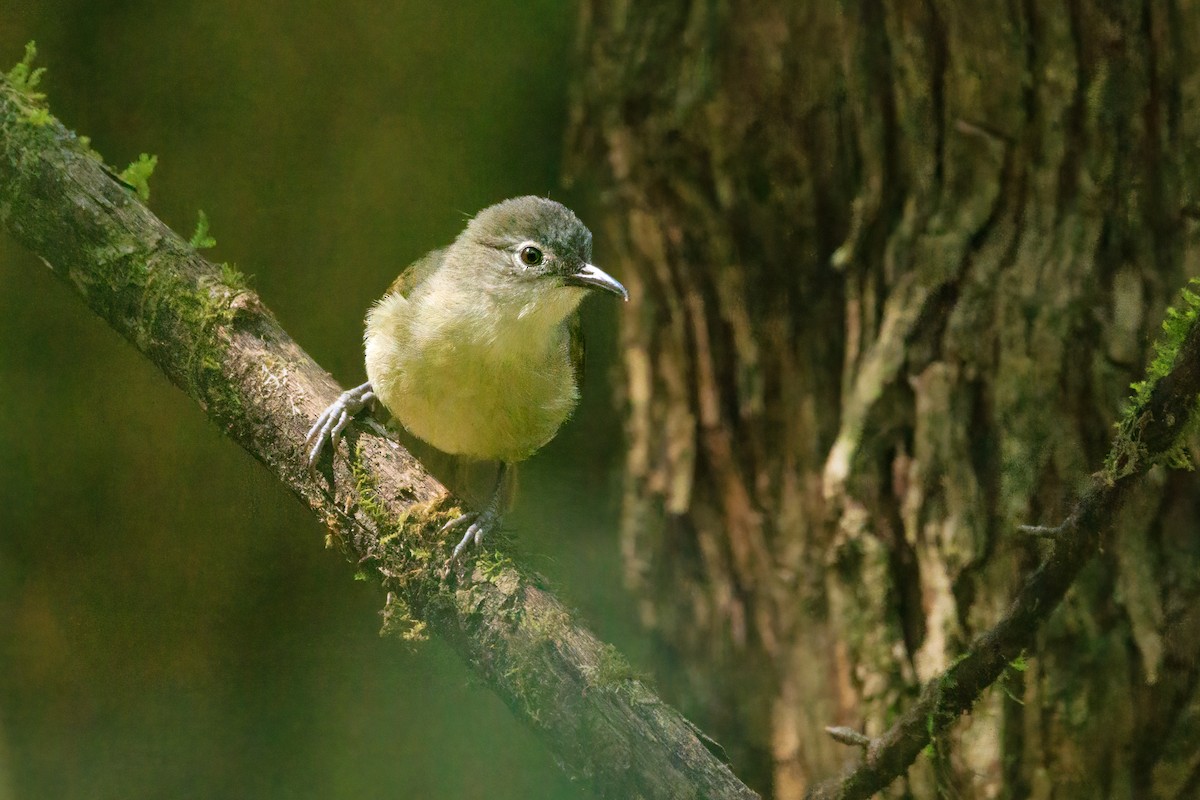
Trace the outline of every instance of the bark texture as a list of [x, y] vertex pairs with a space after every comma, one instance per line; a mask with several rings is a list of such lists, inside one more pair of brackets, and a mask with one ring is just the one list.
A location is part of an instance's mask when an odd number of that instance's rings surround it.
[[[598, 240], [613, 246], [632, 299], [623, 338], [629, 452], [622, 537], [629, 581], [643, 598], [643, 617], [678, 663], [678, 699], [717, 733], [755, 789], [792, 799], [860, 756], [824, 733], [829, 724], [880, 734], [1004, 612], [1041, 549], [1018, 525], [1061, 520], [1090, 472], [1100, 467], [1130, 382], [1141, 377], [1149, 343], [1177, 288], [1198, 271], [1196, 181], [1200, 170], [1200, 6], [1193, 2], [950, 3], [943, 0], [609, 4], [588, 1], [580, 24], [584, 71], [575, 96], [572, 142], [576, 173], [598, 177], [607, 190], [607, 226]], [[1200, 555], [1194, 535], [1200, 511], [1191, 475], [1157, 470], [1129, 497], [1109, 541], [1028, 651], [962, 722], [935, 738], [919, 766], [889, 792], [976, 797], [1188, 797], [1200, 789], [1200, 706], [1196, 644], [1200, 639]]]
[[210, 419], [260, 461], [329, 527], [329, 542], [387, 591], [383, 632], [413, 638], [426, 628], [442, 636], [498, 695], [543, 738], [569, 775], [590, 785], [600, 796], [616, 798], [756, 798], [713, 753], [713, 743], [639, 681], [621, 655], [591, 635], [542, 585], [543, 581], [498, 550], [490, 550], [452, 571], [446, 565], [453, 542], [437, 535], [440, 525], [457, 512], [450, 494], [408, 453], [368, 425], [353, 424], [331, 470], [314, 477], [305, 468], [304, 436], [309, 425], [341, 390], [289, 336], [234, 271], [211, 264], [152, 214], [81, 139], [62, 127], [38, 101], [0, 76], [0, 219], [10, 233], [80, 294], [85, 302], [203, 407]]

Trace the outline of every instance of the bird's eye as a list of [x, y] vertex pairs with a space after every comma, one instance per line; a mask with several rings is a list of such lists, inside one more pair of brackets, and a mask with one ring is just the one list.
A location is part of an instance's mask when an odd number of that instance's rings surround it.
[[519, 250], [518, 255], [521, 263], [526, 266], [537, 266], [542, 264], [544, 259], [544, 255], [542, 251], [536, 247], [528, 245], [523, 247]]

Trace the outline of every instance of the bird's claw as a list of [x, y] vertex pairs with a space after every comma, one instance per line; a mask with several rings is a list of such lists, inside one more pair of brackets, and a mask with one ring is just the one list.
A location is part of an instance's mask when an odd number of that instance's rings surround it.
[[327, 440], [332, 443], [332, 449], [336, 450], [341, 438], [342, 433], [354, 416], [376, 398], [370, 382], [359, 386], [344, 392], [327, 408], [321, 413], [306, 435], [305, 447], [308, 451], [307, 465], [309, 472], [313, 471]]
[[439, 534], [454, 530], [465, 524], [470, 523], [464, 535], [454, 549], [450, 558], [450, 562], [455, 562], [471, 542], [478, 548], [482, 543], [483, 539], [497, 527], [500, 521], [500, 515], [489, 509], [482, 512], [473, 512], [462, 515], [448, 522], [439, 530]]

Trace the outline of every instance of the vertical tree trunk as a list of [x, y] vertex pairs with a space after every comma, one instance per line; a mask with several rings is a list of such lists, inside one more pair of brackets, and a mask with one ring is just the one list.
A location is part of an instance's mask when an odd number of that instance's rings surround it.
[[[1020, 523], [1056, 522], [1075, 487], [1103, 458], [1114, 420], [1172, 295], [1197, 266], [1197, 179], [1200, 175], [1200, 4], [1181, 0], [955, 3], [946, 1], [583, 3], [583, 58], [571, 146], [578, 172], [598, 177], [609, 190], [603, 241], [633, 295], [623, 330], [628, 445], [623, 542], [629, 581], [678, 673], [663, 683], [729, 747], [740, 775], [775, 798], [793, 798], [858, 755], [823, 733], [834, 723], [877, 732], [1005, 606], [1038, 547], [1015, 532]], [[1185, 797], [1200, 790], [1200, 699], [1196, 692], [1200, 612], [1199, 506], [1193, 475], [1164, 473], [1127, 507], [1112, 543], [1049, 622], [1025, 671], [1020, 664], [908, 775], [915, 796], [1014, 797]]]

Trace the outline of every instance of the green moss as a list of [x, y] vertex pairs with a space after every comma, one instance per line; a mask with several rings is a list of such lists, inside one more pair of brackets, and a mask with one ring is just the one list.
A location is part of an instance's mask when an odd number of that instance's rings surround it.
[[596, 688], [607, 689], [614, 689], [625, 682], [642, 678], [622, 653], [617, 650], [613, 645], [605, 643], [601, 648], [597, 664], [588, 675], [589, 684]]
[[380, 631], [380, 636], [396, 636], [408, 642], [422, 641], [428, 638], [426, 621], [414, 618], [410, 605], [402, 598], [394, 592], [389, 592], [385, 606], [381, 613], [383, 620]]
[[398, 636], [408, 642], [427, 638], [427, 625], [421, 610], [428, 599], [439, 590], [442, 580], [434, 566], [449, 556], [445, 543], [433, 537], [450, 512], [439, 502], [409, 505], [401, 515], [394, 516], [381, 497], [377, 479], [364, 460], [360, 442], [352, 450], [349, 465], [353, 481], [358, 510], [370, 520], [378, 535], [378, 547], [361, 560], [360, 571], [370, 564], [389, 592], [381, 634]]
[[50, 124], [54, 119], [47, 108], [42, 107], [38, 107], [26, 111], [24, 118], [29, 124], [40, 127]]
[[399, 533], [400, 526], [393, 520], [385, 505], [378, 497], [378, 485], [375, 475], [363, 464], [361, 446], [355, 449], [355, 456], [350, 462], [351, 473], [355, 482], [355, 491], [360, 509], [374, 522], [381, 537], [386, 536], [390, 539]]
[[542, 722], [539, 710], [544, 699], [541, 695], [545, 692], [544, 681], [536, 666], [524, 661], [516, 661], [503, 675], [513, 702], [536, 726]]
[[[439, 503], [409, 505], [401, 515], [394, 517], [380, 497], [377, 479], [363, 459], [361, 443], [354, 448], [349, 464], [359, 507], [375, 525], [381, 546], [404, 543], [408, 546], [387, 548], [389, 557], [410, 559], [425, 564], [435, 556], [435, 546], [421, 538], [421, 532], [439, 528], [448, 513]], [[401, 533], [408, 533], [402, 540]]]
[[6, 79], [20, 92], [28, 99], [35, 102], [40, 102], [45, 99], [45, 94], [35, 90], [46, 70], [44, 67], [36, 68], [32, 66], [37, 54], [37, 50], [35, 41], [29, 41], [25, 46], [25, 57], [5, 74]]
[[[1194, 278], [1180, 291], [1181, 303], [1176, 307], [1168, 307], [1162, 326], [1162, 333], [1154, 344], [1152, 357], [1143, 380], [1131, 384], [1132, 394], [1120, 420], [1116, 424], [1117, 438], [1105, 464], [1104, 473], [1110, 482], [1142, 469], [1149, 454], [1141, 441], [1141, 429], [1144, 411], [1158, 382], [1172, 370], [1180, 349], [1190, 330], [1200, 316], [1200, 294], [1193, 290], [1200, 290], [1200, 279]], [[1186, 450], [1187, 441], [1199, 426], [1197, 409], [1193, 408], [1191, 415], [1172, 446], [1153, 461], [1170, 467], [1192, 469], [1193, 466]]]
[[529, 615], [527, 622], [528, 628], [533, 635], [532, 640], [538, 645], [559, 641], [565, 638], [570, 628], [570, 618], [566, 611], [559, 606], [538, 609], [537, 613]]
[[1181, 292], [1182, 308], [1169, 307], [1162, 325], [1163, 335], [1155, 342], [1153, 357], [1147, 369], [1146, 379], [1130, 385], [1134, 392], [1133, 401], [1135, 406], [1142, 405], [1149, 400], [1154, 384], [1171, 370], [1180, 347], [1192, 325], [1200, 314], [1200, 296], [1191, 289], [1200, 289], [1200, 278], [1193, 278]]
[[933, 758], [935, 755], [935, 746], [936, 738], [935, 721], [932, 713], [927, 715], [926, 720], [926, 730], [928, 741], [921, 753], [928, 758]]
[[191, 383], [189, 388], [194, 396], [201, 398], [215, 415], [227, 420], [240, 418], [242, 406], [241, 396], [236, 387], [224, 374], [224, 367], [227, 344], [219, 331], [232, 325], [239, 311], [231, 303], [238, 290], [214, 279], [201, 280], [200, 285], [193, 288], [180, 279], [177, 288], [166, 290], [166, 295], [179, 298], [176, 307], [185, 324], [195, 333], [184, 370]]
[[132, 187], [143, 202], [148, 202], [150, 197], [149, 180], [157, 164], [157, 156], [141, 153], [138, 158], [123, 170], [118, 176], [120, 180]]
[[45, 94], [36, 90], [45, 72], [45, 68], [34, 68], [32, 65], [37, 53], [35, 42], [31, 41], [25, 45], [25, 56], [21, 61], [3, 75], [4, 79], [12, 85], [18, 93], [15, 99], [25, 123], [38, 127], [49, 125], [54, 120], [44, 102]]
[[239, 290], [249, 290], [250, 279], [233, 265], [227, 262], [222, 262], [219, 266], [223, 282], [232, 288]]
[[211, 235], [209, 221], [205, 212], [202, 209], [198, 211], [198, 217], [195, 230], [189, 241], [190, 246], [197, 250], [208, 249], [215, 247], [217, 242]]
[[105, 243], [90, 249], [90, 271], [70, 276], [91, 307], [125, 333], [140, 349], [172, 375], [176, 382], [220, 419], [232, 423], [239, 419], [242, 403], [238, 387], [224, 374], [228, 338], [223, 331], [233, 324], [239, 312], [234, 301], [240, 289], [227, 285], [215, 276], [203, 276], [196, 283], [170, 268], [170, 260], [186, 253], [180, 240], [170, 239], [152, 244], [114, 232]]
[[515, 563], [507, 556], [497, 550], [492, 550], [480, 554], [477, 558], [475, 564], [476, 568], [480, 570], [484, 580], [494, 583], [504, 570], [515, 567]]

